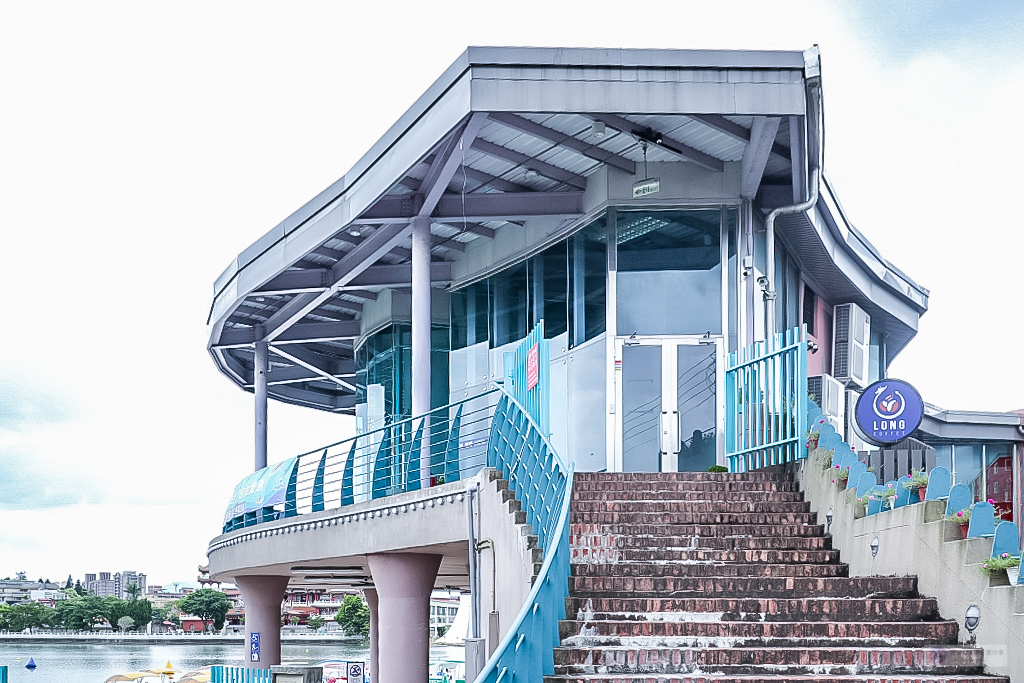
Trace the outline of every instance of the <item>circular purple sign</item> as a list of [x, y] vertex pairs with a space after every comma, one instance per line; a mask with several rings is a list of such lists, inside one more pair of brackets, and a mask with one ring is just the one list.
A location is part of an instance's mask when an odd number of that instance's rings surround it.
[[919, 393], [910, 383], [894, 379], [888, 379], [873, 383], [864, 390], [857, 402], [855, 411], [856, 423], [867, 440], [878, 445], [888, 445], [902, 440], [914, 432], [922, 421], [924, 404]]

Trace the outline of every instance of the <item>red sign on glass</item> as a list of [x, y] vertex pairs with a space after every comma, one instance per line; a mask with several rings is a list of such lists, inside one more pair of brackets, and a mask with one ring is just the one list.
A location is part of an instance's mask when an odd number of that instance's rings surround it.
[[539, 383], [539, 342], [529, 349], [527, 357], [527, 391], [531, 390]]

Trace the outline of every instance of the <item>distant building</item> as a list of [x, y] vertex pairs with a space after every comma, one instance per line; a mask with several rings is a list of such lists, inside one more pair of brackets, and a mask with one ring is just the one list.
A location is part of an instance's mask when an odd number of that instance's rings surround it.
[[112, 596], [127, 600], [129, 596], [127, 590], [130, 583], [136, 583], [139, 587], [141, 596], [146, 593], [146, 575], [132, 570], [126, 570], [120, 573], [99, 572], [97, 579], [97, 574], [86, 574], [84, 586], [87, 591], [95, 595], [103, 597]]
[[46, 582], [19, 580], [1, 580], [0, 585], [0, 603], [5, 603], [9, 605], [29, 603], [37, 600], [33, 593], [45, 598], [39, 602], [48, 601], [47, 594], [52, 598], [54, 593], [60, 593], [60, 585], [50, 582]]

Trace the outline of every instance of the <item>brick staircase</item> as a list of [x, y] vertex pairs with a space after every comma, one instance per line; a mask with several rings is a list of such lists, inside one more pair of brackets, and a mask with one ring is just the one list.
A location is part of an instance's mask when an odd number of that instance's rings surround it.
[[571, 536], [573, 570], [567, 603], [567, 620], [561, 623], [561, 646], [554, 650], [555, 673], [546, 683], [630, 683], [796, 681], [867, 682], [981, 681], [1007, 683], [1007, 678], [983, 675], [982, 650], [958, 645], [958, 623], [940, 617], [936, 600], [918, 595], [916, 577], [851, 577], [792, 479], [780, 470], [742, 474], [644, 474], [578, 473], [574, 483]]

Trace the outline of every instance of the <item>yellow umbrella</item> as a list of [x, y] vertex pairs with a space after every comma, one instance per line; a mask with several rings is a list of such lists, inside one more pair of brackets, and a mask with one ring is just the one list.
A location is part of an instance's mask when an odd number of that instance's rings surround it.
[[164, 668], [156, 668], [148, 670], [147, 669], [147, 673], [161, 675], [159, 674], [168, 675], [177, 673], [181, 670], [174, 669], [168, 660]]
[[105, 683], [110, 683], [124, 681], [135, 681], [148, 675], [148, 672], [129, 672], [124, 674], [117, 674], [106, 679]]

